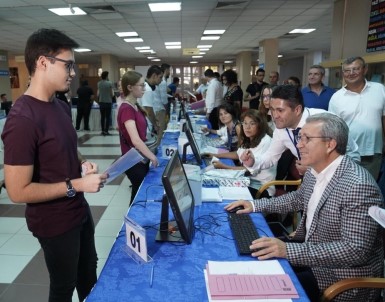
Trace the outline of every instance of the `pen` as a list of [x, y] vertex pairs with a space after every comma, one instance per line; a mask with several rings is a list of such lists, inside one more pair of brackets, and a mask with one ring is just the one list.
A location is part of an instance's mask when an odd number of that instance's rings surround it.
[[152, 288], [153, 283], [154, 269], [154, 265], [152, 265], [150, 279], [150, 287]]

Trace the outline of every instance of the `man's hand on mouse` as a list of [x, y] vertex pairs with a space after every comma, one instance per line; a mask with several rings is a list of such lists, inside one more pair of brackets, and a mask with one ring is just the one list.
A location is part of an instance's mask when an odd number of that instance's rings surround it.
[[233, 202], [225, 206], [224, 208], [226, 211], [230, 211], [237, 207], [241, 206], [245, 209], [241, 209], [236, 212], [238, 214], [244, 214], [253, 212], [253, 206], [251, 202], [249, 201], [243, 200], [239, 200], [234, 202]]

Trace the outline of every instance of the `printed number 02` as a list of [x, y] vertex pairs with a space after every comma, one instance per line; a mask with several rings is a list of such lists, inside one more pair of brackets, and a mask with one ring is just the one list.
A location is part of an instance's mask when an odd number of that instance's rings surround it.
[[130, 234], [130, 238], [131, 244], [134, 249], [136, 248], [136, 245], [138, 245], [138, 248], [137, 249], [140, 254], [141, 249], [140, 248], [140, 239], [138, 236], [136, 239], [135, 234], [135, 233], [131, 231]]
[[168, 149], [168, 148], [164, 151], [166, 151], [166, 156], [170, 156], [170, 157], [174, 154], [175, 150], [173, 149]]

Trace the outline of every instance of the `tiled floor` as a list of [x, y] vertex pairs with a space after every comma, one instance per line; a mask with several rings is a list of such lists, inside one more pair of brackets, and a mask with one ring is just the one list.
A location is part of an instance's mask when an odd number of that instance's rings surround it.
[[[5, 189], [0, 193], [0, 302], [42, 302], [48, 300], [48, 289], [49, 281], [43, 255], [38, 242], [32, 235], [27, 228], [24, 216], [25, 205], [15, 205], [9, 199]], [[98, 273], [101, 271], [117, 234], [121, 227], [123, 218], [127, 211], [130, 198], [130, 183], [124, 175], [109, 184], [96, 194], [86, 194], [86, 198], [91, 207], [96, 226], [96, 246], [99, 258], [98, 267]], [[77, 133], [79, 138], [79, 149], [85, 158], [97, 163], [100, 171], [104, 171], [120, 154], [119, 138], [116, 131], [111, 131], [111, 136], [103, 136], [98, 132], [81, 132]], [[3, 154], [0, 152], [0, 179], [3, 179]], [[78, 301], [76, 292], [72, 301]]]

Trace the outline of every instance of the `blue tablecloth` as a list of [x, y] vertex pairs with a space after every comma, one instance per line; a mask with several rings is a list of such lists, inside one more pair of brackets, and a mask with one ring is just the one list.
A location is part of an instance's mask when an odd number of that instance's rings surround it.
[[[160, 158], [160, 167], [155, 169], [151, 168], [142, 185], [129, 212], [128, 216], [147, 229], [146, 234], [147, 239], [148, 253], [153, 259], [152, 263], [139, 264], [129, 257], [125, 251], [126, 241], [125, 226], [120, 232], [112, 248], [107, 261], [93, 290], [87, 299], [88, 302], [95, 301], [106, 302], [111, 301], [126, 301], [145, 302], [152, 301], [195, 302], [208, 301], [203, 271], [208, 260], [219, 261], [259, 261], [249, 256], [238, 256], [227, 219], [227, 215], [223, 209], [224, 203], [205, 203], [201, 206], [195, 207], [195, 236], [191, 245], [179, 243], [160, 243], [155, 241], [157, 230], [159, 226], [163, 191], [160, 179], [168, 160]], [[286, 273], [290, 275], [301, 298], [292, 301], [309, 301], [290, 266], [286, 260], [279, 260]], [[260, 235], [272, 235], [262, 215], [257, 213], [252, 215], [254, 221], [258, 228]], [[164, 143], [176, 142], [178, 134], [167, 134], [164, 139]], [[151, 271], [154, 265], [153, 283], [150, 287]]]

